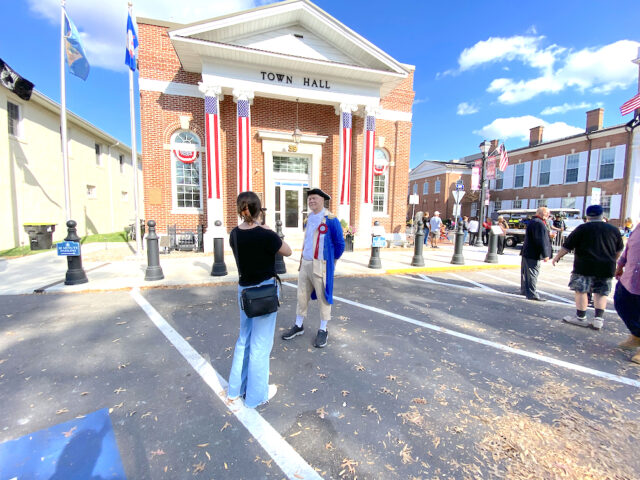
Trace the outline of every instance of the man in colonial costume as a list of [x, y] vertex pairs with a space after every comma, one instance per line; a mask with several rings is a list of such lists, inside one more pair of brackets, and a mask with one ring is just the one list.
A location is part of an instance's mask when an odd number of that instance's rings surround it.
[[335, 264], [342, 254], [345, 246], [342, 228], [340, 222], [334, 215], [324, 208], [324, 200], [330, 200], [330, 196], [317, 187], [308, 191], [308, 205], [311, 212], [307, 218], [305, 234], [298, 279], [297, 306], [297, 313], [295, 325], [281, 337], [286, 341], [304, 333], [303, 322], [307, 315], [309, 299], [317, 299], [319, 303], [321, 320], [314, 344], [318, 349], [326, 346], [328, 337], [327, 324], [331, 317], [331, 306], [333, 302], [333, 287]]

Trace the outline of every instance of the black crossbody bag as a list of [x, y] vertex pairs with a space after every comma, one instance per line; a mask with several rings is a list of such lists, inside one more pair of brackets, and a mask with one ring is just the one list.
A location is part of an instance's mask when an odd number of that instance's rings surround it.
[[[241, 293], [241, 308], [245, 313], [248, 318], [253, 318], [277, 312], [280, 302], [276, 283], [246, 288]], [[234, 232], [236, 235], [232, 235], [232, 240], [236, 251], [236, 255], [239, 255], [236, 236], [237, 232]], [[238, 259], [236, 257], [236, 263], [239, 275], [241, 275]], [[276, 280], [281, 286], [281, 281], [277, 274], [275, 276]]]

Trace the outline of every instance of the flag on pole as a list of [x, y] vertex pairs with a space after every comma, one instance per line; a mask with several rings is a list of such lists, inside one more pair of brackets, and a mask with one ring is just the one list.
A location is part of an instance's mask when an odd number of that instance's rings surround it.
[[64, 34], [66, 59], [70, 72], [84, 80], [86, 80], [89, 73], [90, 67], [83, 48], [78, 31], [73, 23], [66, 13], [64, 10], [65, 23]]
[[623, 104], [620, 108], [620, 113], [624, 116], [632, 112], [638, 108], [640, 108], [640, 93], [639, 93]]
[[136, 70], [136, 50], [139, 45], [136, 31], [131, 16], [130, 11], [128, 15], [127, 28], [127, 44], [126, 51], [125, 62], [133, 72]]
[[509, 161], [508, 154], [504, 145], [505, 144], [501, 144], [500, 149], [500, 153], [499, 170], [503, 172], [505, 171], [508, 165]]

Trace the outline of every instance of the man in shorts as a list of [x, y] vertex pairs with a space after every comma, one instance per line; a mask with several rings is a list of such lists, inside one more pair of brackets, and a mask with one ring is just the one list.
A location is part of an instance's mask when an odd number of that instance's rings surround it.
[[[566, 239], [557, 255], [551, 260], [554, 266], [567, 253], [574, 250], [574, 262], [569, 284], [569, 288], [575, 292], [576, 315], [564, 316], [563, 321], [571, 324], [600, 330], [603, 326], [603, 317], [616, 268], [616, 262], [623, 250], [624, 245], [619, 229], [603, 221], [603, 208], [599, 205], [593, 205], [587, 208], [587, 222], [576, 227]], [[593, 294], [595, 313], [594, 318], [589, 321], [586, 317], [586, 312], [588, 305], [588, 292]]]
[[442, 224], [442, 220], [441, 220], [439, 211], [435, 211], [433, 216], [430, 219], [430, 232], [431, 248], [440, 248], [436, 245], [438, 244], [438, 240], [440, 236], [440, 228]]

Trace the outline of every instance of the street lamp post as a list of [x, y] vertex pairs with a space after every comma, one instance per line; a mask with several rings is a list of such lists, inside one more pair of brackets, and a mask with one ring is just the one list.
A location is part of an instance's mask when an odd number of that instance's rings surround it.
[[[480, 191], [479, 222], [479, 233], [481, 233], [480, 229], [485, 219], [485, 213], [486, 185], [486, 165], [487, 155], [489, 152], [491, 145], [492, 144], [485, 139], [479, 146], [480, 150], [482, 154], [482, 161], [480, 181]], [[476, 247], [478, 244], [478, 240], [482, 237], [479, 234], [476, 239]]]

